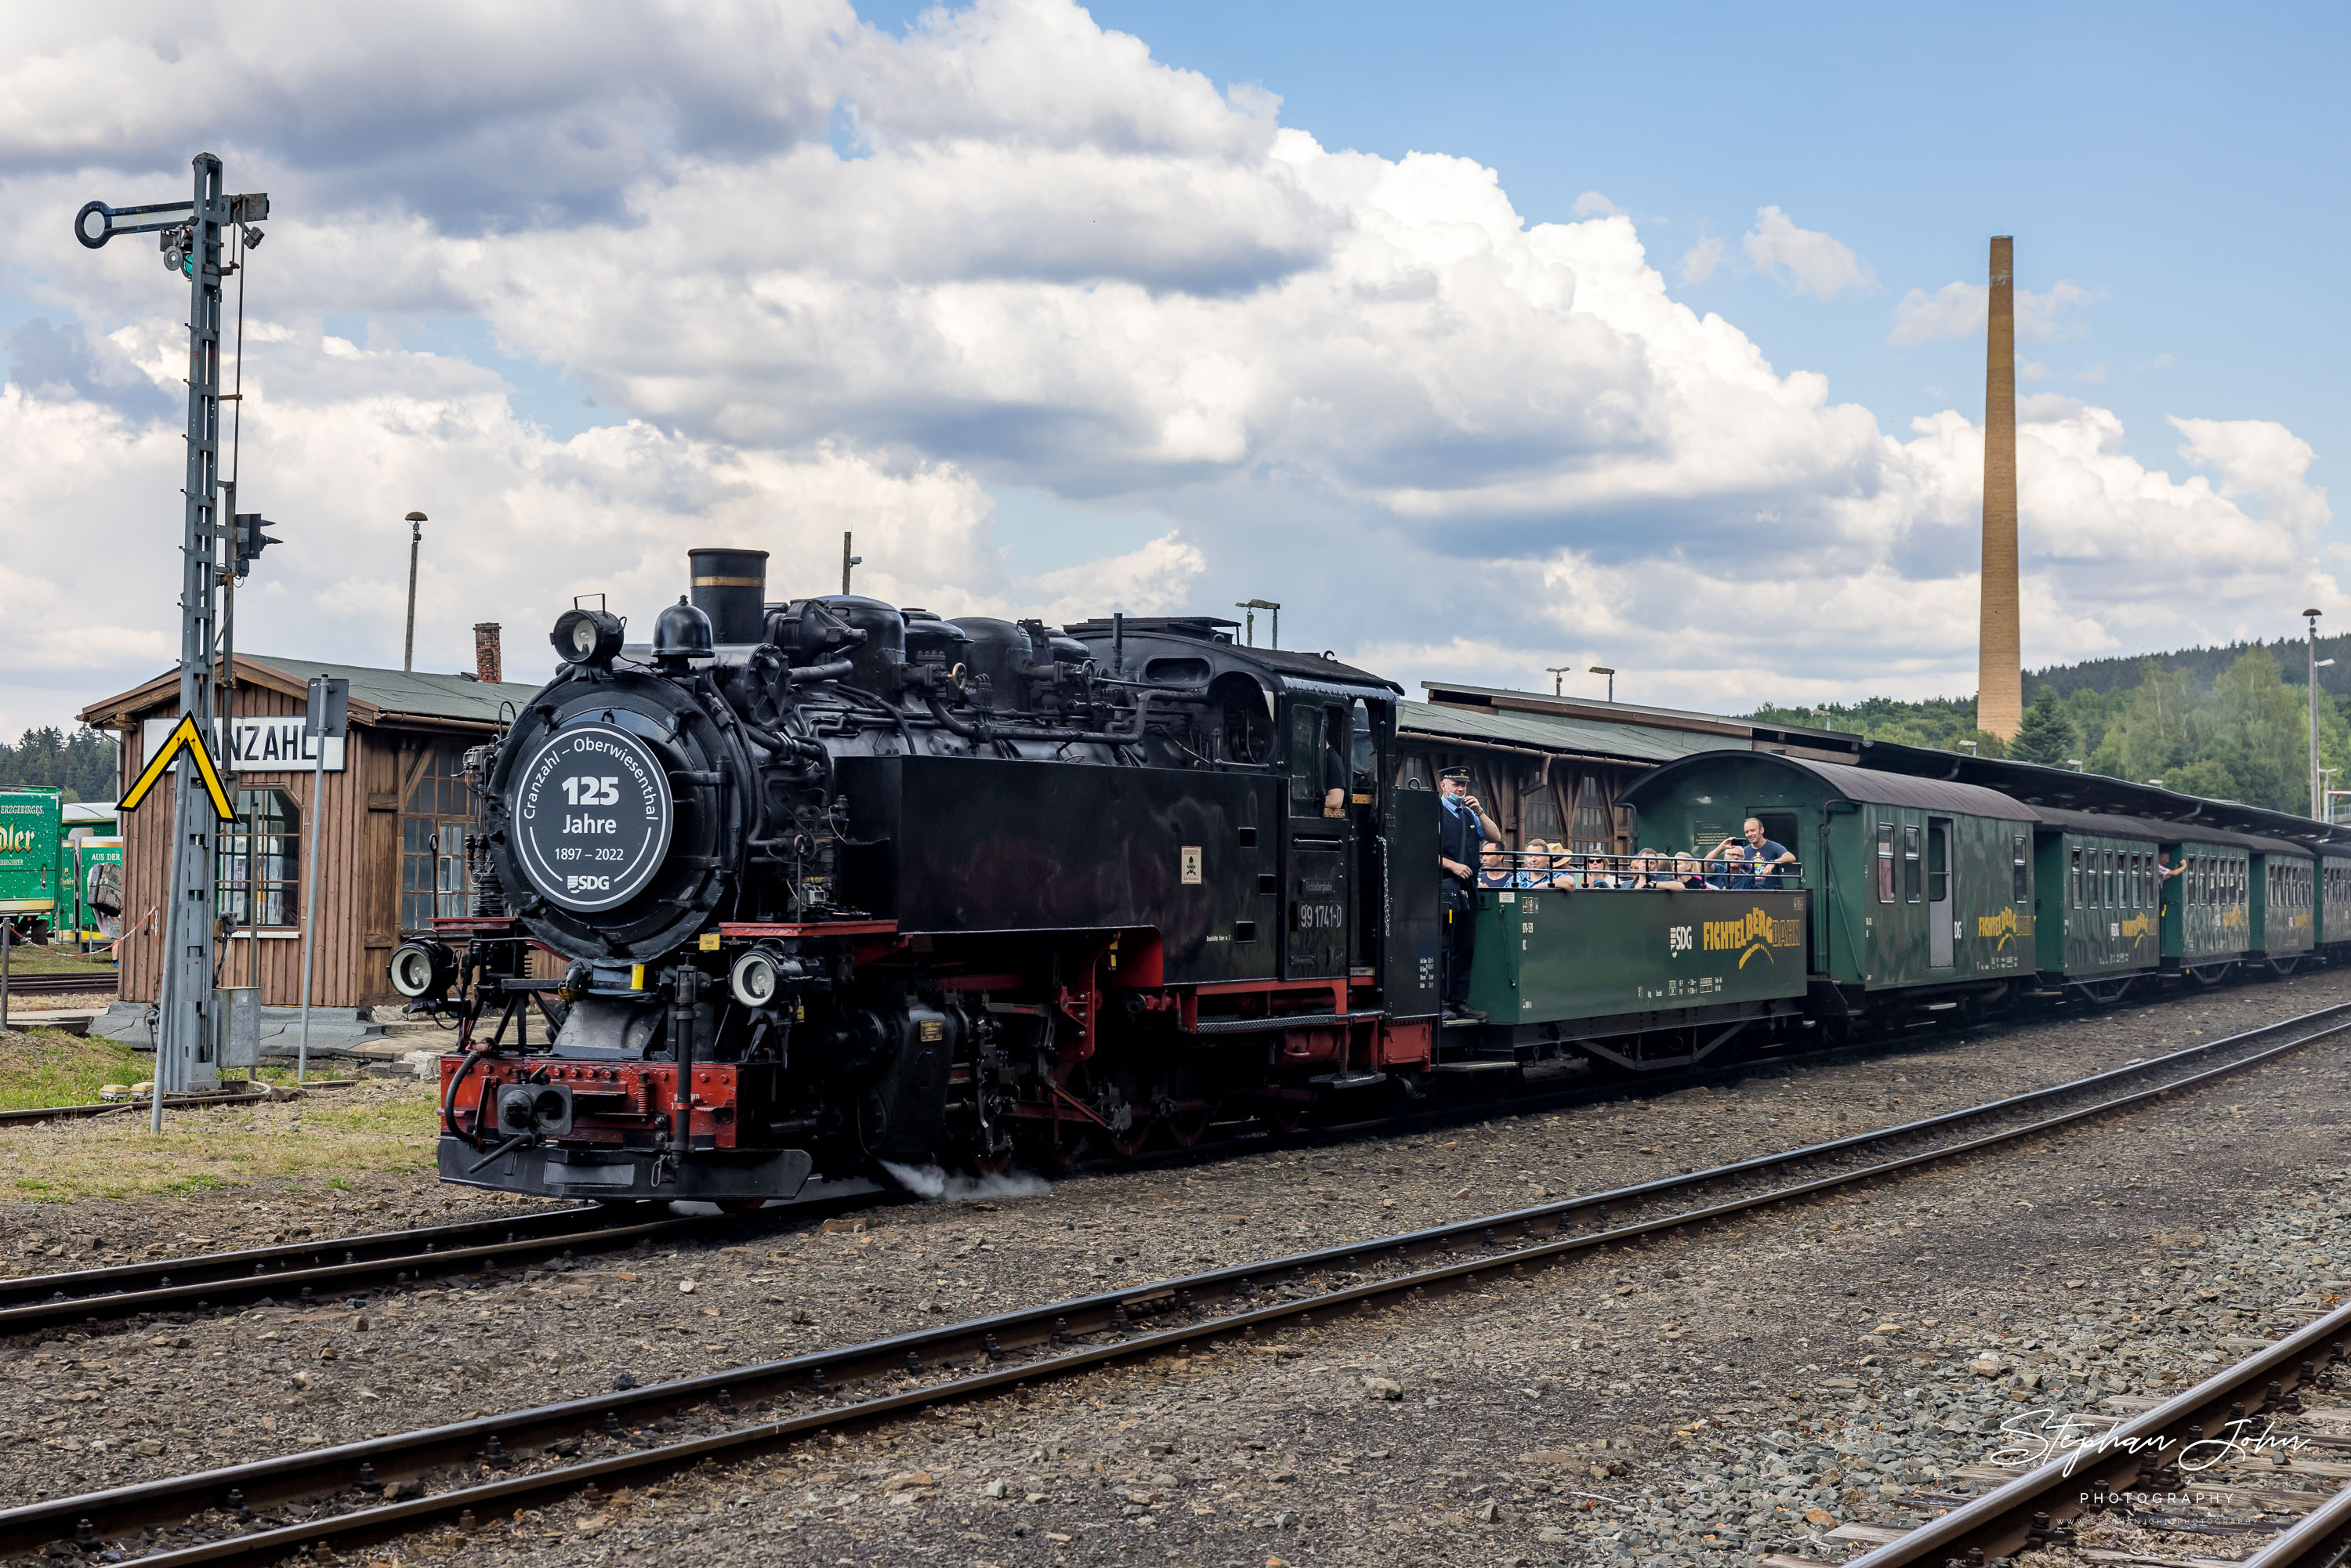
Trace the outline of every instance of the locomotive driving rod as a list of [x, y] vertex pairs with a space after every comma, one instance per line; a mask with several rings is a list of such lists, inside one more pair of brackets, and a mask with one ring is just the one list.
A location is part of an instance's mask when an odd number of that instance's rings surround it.
[[[90, 1546], [155, 1523], [179, 1524], [217, 1509], [247, 1527], [256, 1509], [360, 1490], [359, 1508], [181, 1547], [160, 1542], [139, 1561], [154, 1568], [236, 1561], [274, 1561], [331, 1539], [384, 1537], [475, 1510], [481, 1519], [598, 1480], [653, 1476], [712, 1458], [984, 1396], [1020, 1384], [1289, 1322], [1304, 1327], [1384, 1300], [1510, 1279], [1590, 1250], [1871, 1181], [2140, 1105], [2351, 1030], [2351, 1004], [2339, 1005], [2104, 1072], [1869, 1134], [1519, 1210], [1175, 1279], [778, 1361], [1, 1511], [0, 1553], [20, 1553], [68, 1536]], [[1580, 1219], [1607, 1220], [1609, 1205], [1697, 1190], [1875, 1146], [1891, 1157], [1776, 1186], [1750, 1187], [1698, 1207], [1579, 1232]], [[422, 1495], [373, 1500], [386, 1486], [459, 1466], [467, 1476], [572, 1439], [625, 1444], [625, 1451]], [[729, 1430], [653, 1447], [648, 1423], [669, 1412], [707, 1406], [721, 1420], [756, 1398], [784, 1403], [789, 1413]], [[2048, 1103], [2222, 1050], [2261, 1047], [2200, 1071], [2052, 1112]], [[855, 1403], [833, 1404], [837, 1380], [956, 1371], [958, 1361], [981, 1370]], [[1928, 1147], [1893, 1148], [1972, 1117], [2032, 1107], [2049, 1113]], [[1379, 1278], [1372, 1270], [1393, 1260], [1408, 1267]]]

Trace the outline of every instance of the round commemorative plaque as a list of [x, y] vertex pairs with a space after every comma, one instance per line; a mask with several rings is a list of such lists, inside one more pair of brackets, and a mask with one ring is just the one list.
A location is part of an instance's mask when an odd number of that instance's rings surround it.
[[551, 902], [577, 913], [616, 908], [643, 890], [659, 870], [674, 831], [674, 803], [665, 769], [642, 740], [609, 724], [568, 726], [547, 739], [519, 772], [512, 800], [511, 822], [519, 860], [537, 890]]

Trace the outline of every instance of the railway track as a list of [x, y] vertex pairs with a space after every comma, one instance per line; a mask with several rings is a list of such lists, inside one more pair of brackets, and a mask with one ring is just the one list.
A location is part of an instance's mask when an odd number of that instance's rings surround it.
[[[312, 1240], [308, 1242], [0, 1281], [0, 1334], [147, 1312], [179, 1310], [266, 1294], [326, 1294], [365, 1282], [501, 1264], [548, 1251], [548, 1239], [517, 1233], [517, 1221], [497, 1221]], [[1915, 1034], [1896, 1034], [1755, 1059], [1701, 1065], [1628, 1081], [1583, 1082], [1511, 1096], [1426, 1108], [1280, 1134], [1243, 1131], [1197, 1145], [1073, 1166], [1061, 1175], [1067, 1180], [1217, 1163], [1260, 1146], [1299, 1150], [1510, 1116], [1520, 1116], [1727, 1082], [1765, 1067], [1814, 1066], [1872, 1056], [1897, 1048]], [[622, 1218], [633, 1210], [605, 1210], [605, 1223], [583, 1226], [562, 1239], [607, 1243], [725, 1234], [730, 1222], [722, 1218]], [[143, 1109], [141, 1101], [0, 1112], [0, 1125]], [[776, 1211], [770, 1218], [787, 1222], [837, 1211], [857, 1201], [893, 1198], [887, 1191], [845, 1191]], [[259, 1092], [166, 1099], [167, 1110], [237, 1104], [267, 1098]], [[2349, 1008], [2316, 1011], [2269, 1028], [2285, 1029]], [[526, 1216], [535, 1225], [550, 1213], [597, 1213], [590, 1205]]]
[[[0, 1126], [29, 1124], [56, 1120], [86, 1119], [147, 1110], [152, 1103], [146, 1098], [0, 1111]], [[265, 1102], [272, 1096], [265, 1088], [233, 1092], [166, 1095], [164, 1103], [167, 1110], [203, 1109]]]
[[[2127, 1508], [2138, 1528], [2210, 1542], [2212, 1532], [2241, 1536], [2275, 1531], [2274, 1538], [2242, 1562], [2252, 1568], [2336, 1568], [2351, 1547], [2351, 1485], [2339, 1485], [2331, 1497], [2269, 1490], [2262, 1482], [2271, 1479], [2345, 1481], [2351, 1467], [2269, 1448], [2232, 1458], [2220, 1447], [2239, 1434], [2303, 1438], [2336, 1448], [2351, 1446], [2340, 1429], [2313, 1430], [2302, 1397], [2324, 1386], [2351, 1354], [2351, 1304], [2340, 1307], [2188, 1390], [2112, 1427], [2000, 1487], [1846, 1563], [1843, 1568], [1900, 1568], [1908, 1564], [1974, 1563], [2033, 1549], [2066, 1556], [2077, 1548], [2074, 1521], [2096, 1509]], [[2140, 1500], [2197, 1499], [2234, 1512], [2301, 1513], [2290, 1525], [2191, 1518], [2140, 1508]], [[2150, 1553], [2104, 1552], [2084, 1561], [2159, 1562]], [[2351, 1421], [2351, 1411], [2334, 1410], [2336, 1421]]]
[[12, 974], [7, 988], [12, 998], [89, 993], [115, 993], [120, 980], [115, 971], [99, 972]]
[[[1366, 1241], [1297, 1253], [665, 1384], [552, 1404], [0, 1511], [0, 1552], [21, 1555], [63, 1542], [89, 1549], [114, 1542], [154, 1566], [272, 1560], [332, 1542], [357, 1542], [411, 1531], [434, 1521], [475, 1521], [600, 1481], [646, 1479], [715, 1457], [741, 1454], [844, 1426], [864, 1425], [1095, 1366], [1374, 1310], [1378, 1305], [1525, 1277], [1593, 1249], [1876, 1180], [2141, 1105], [2351, 1030], [2351, 1005], [2341, 1005], [2081, 1079], [1912, 1123], [1688, 1174]], [[2351, 1308], [2289, 1342], [2320, 1344], [2326, 1324], [2351, 1333]], [[653, 1425], [665, 1419], [703, 1430], [663, 1442]]]
[[329, 1239], [87, 1270], [0, 1279], [0, 1334], [104, 1317], [190, 1309], [261, 1295], [330, 1295], [357, 1284], [423, 1271], [495, 1268], [583, 1244], [608, 1246], [708, 1232], [728, 1223], [718, 1218], [669, 1216], [651, 1220], [594, 1205], [574, 1205], [483, 1221]]

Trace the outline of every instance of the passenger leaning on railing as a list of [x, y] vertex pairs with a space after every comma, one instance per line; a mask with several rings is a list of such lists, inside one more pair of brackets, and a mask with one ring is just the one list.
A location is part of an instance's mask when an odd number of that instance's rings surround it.
[[1480, 867], [1476, 883], [1481, 888], [1509, 888], [1518, 886], [1517, 874], [1510, 868], [1509, 856], [1501, 843], [1489, 841], [1482, 844]]
[[[1759, 819], [1750, 816], [1743, 822], [1743, 857], [1750, 864], [1740, 885], [1752, 890], [1768, 891], [1779, 887], [1782, 874], [1781, 867], [1793, 867], [1797, 858], [1786, 847], [1768, 838]], [[1726, 837], [1708, 854], [1722, 854], [1740, 843], [1740, 840]]]

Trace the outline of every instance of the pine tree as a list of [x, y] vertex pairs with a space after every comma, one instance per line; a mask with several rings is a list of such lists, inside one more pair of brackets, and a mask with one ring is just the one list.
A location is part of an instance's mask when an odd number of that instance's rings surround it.
[[2008, 742], [2007, 756], [2011, 760], [2061, 768], [2074, 755], [2077, 737], [2052, 687], [2044, 685], [2035, 701], [2026, 712], [2014, 737]]

